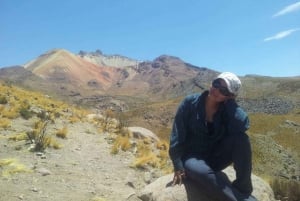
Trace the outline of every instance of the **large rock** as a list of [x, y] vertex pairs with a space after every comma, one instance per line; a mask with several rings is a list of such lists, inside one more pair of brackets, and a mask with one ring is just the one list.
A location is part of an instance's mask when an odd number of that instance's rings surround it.
[[[139, 198], [144, 201], [212, 201], [212, 199], [208, 197], [196, 188], [196, 186], [191, 183], [187, 182], [183, 185], [179, 186], [179, 185], [172, 186], [171, 183], [173, 178], [173, 174], [170, 174], [159, 178], [154, 182], [146, 186], [139, 194]], [[259, 177], [252, 175], [252, 180], [254, 188], [253, 194], [257, 199], [259, 201], [275, 201], [274, 195], [272, 190], [268, 184]], [[235, 172], [232, 167], [228, 167], [223, 171], [228, 177], [231, 181], [235, 179]]]

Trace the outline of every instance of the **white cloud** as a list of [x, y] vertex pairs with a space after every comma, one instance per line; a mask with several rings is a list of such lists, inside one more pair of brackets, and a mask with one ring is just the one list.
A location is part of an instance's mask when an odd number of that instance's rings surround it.
[[300, 1], [298, 2], [297, 2], [293, 4], [287, 6], [275, 14], [274, 13], [273, 17], [277, 17], [283, 15], [293, 12], [298, 11], [296, 10], [300, 10]]
[[292, 33], [300, 30], [299, 28], [295, 29], [291, 29], [284, 31], [278, 33], [273, 36], [265, 38], [264, 41], [278, 40], [286, 37], [292, 34]]

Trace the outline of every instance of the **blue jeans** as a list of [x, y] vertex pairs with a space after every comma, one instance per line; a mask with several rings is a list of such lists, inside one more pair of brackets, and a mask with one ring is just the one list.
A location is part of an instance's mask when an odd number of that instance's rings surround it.
[[[251, 148], [248, 136], [245, 133], [240, 135], [227, 136], [220, 142], [208, 157], [202, 158], [195, 155], [191, 155], [184, 160], [184, 167], [186, 172], [187, 178], [193, 180], [209, 197], [224, 201], [258, 201], [251, 194], [252, 190], [251, 175]], [[236, 180], [231, 183], [225, 174], [221, 171], [231, 164], [232, 162], [236, 173]]]

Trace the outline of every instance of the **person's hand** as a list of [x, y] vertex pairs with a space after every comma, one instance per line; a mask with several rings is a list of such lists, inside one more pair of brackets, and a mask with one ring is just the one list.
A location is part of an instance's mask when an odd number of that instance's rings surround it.
[[183, 181], [183, 180], [186, 176], [184, 170], [177, 170], [179, 171], [175, 171], [174, 174], [172, 185], [177, 185], [175, 184], [181, 185]]

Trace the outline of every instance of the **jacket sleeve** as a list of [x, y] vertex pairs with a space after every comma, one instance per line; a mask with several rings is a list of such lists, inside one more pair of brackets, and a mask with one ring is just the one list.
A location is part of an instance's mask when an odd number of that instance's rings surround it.
[[174, 166], [174, 171], [180, 170], [184, 170], [182, 159], [182, 157], [184, 153], [184, 145], [186, 138], [187, 133], [186, 128], [186, 124], [189, 110], [188, 106], [188, 102], [187, 97], [186, 99], [182, 101], [177, 110], [173, 124], [173, 125], [170, 137], [170, 143], [169, 154]]
[[249, 128], [249, 120], [247, 114], [238, 106], [234, 100], [229, 100], [225, 105], [227, 111], [228, 119], [228, 131], [229, 135], [233, 135], [235, 139], [233, 147], [233, 162], [234, 168], [236, 172], [236, 178], [233, 182], [233, 186], [241, 192], [245, 194], [250, 195], [253, 189], [251, 180], [252, 162], [252, 157], [250, 141], [248, 136], [246, 132]]
[[227, 119], [228, 125], [228, 132], [231, 134], [241, 134], [242, 132], [244, 135], [249, 128], [249, 120], [248, 116], [241, 107], [239, 107], [235, 101], [236, 100], [227, 100], [225, 104], [226, 111], [228, 120]]

